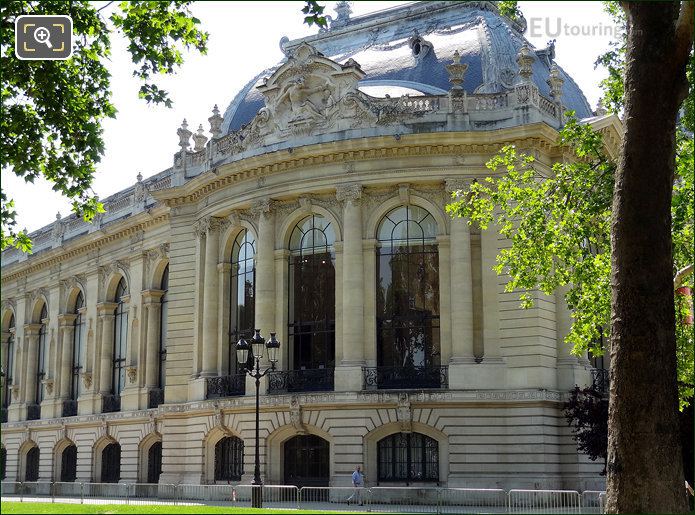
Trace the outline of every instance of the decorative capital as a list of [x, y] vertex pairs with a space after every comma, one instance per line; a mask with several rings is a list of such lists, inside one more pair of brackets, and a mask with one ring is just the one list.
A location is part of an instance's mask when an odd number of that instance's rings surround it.
[[130, 366], [126, 368], [126, 371], [129, 381], [130, 384], [136, 383], [135, 382], [137, 378], [137, 367]]
[[81, 376], [85, 389], [89, 390], [91, 388], [92, 384], [92, 373], [90, 372], [82, 372]]
[[45, 379], [41, 381], [41, 382], [44, 387], [46, 392], [49, 396], [53, 394], [54, 383], [53, 379]]
[[267, 216], [271, 214], [275, 209], [275, 205], [274, 201], [267, 197], [255, 202], [251, 209], [252, 214], [256, 217], [262, 215]]
[[446, 178], [445, 181], [445, 191], [450, 194], [452, 194], [459, 191], [464, 190], [469, 188], [472, 180], [467, 178]]
[[353, 183], [348, 184], [341, 184], [337, 185], [336, 190], [336, 199], [340, 202], [354, 202], [358, 200], [362, 197], [363, 187], [361, 184]]

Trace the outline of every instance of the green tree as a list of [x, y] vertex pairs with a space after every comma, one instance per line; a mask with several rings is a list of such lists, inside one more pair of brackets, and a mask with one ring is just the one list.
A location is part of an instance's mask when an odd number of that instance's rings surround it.
[[[208, 35], [199, 28], [199, 21], [189, 11], [190, 1], [161, 1], [106, 2], [100, 6], [87, 1], [6, 1], [0, 4], [0, 19], [2, 115], [0, 119], [0, 167], [3, 174], [12, 173], [31, 183], [41, 176], [53, 184], [53, 189], [72, 200], [73, 210], [88, 220], [104, 209], [91, 189], [96, 166], [104, 152], [102, 121], [116, 116], [116, 109], [111, 100], [111, 79], [106, 63], [111, 53], [111, 35], [117, 32], [128, 39], [128, 50], [134, 64], [133, 75], [143, 82], [138, 95], [147, 102], [171, 106], [172, 102], [166, 91], [157, 86], [156, 77], [161, 74], [172, 74], [183, 62], [183, 51], [193, 48], [205, 54]], [[14, 24], [16, 17], [23, 14], [69, 14], [73, 21], [73, 55], [65, 61], [21, 61], [14, 55]], [[12, 245], [27, 252], [31, 249], [31, 242], [26, 233], [17, 230], [14, 202], [3, 189], [1, 196], [0, 217], [2, 250]]]

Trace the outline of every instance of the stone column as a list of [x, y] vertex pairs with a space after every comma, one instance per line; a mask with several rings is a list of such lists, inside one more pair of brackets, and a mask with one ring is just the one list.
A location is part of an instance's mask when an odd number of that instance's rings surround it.
[[36, 384], [37, 364], [39, 337], [39, 332], [42, 324], [28, 324], [24, 326], [26, 363], [23, 373], [24, 379], [24, 399], [27, 404], [34, 404], [36, 397]]
[[[217, 337], [218, 375], [223, 376], [228, 375], [229, 365], [229, 354], [228, 352], [230, 324], [230, 292], [231, 284], [232, 264], [228, 262], [218, 263], [218, 296], [219, 300], [218, 311], [218, 333]], [[233, 266], [238, 268], [237, 263]]]
[[344, 184], [336, 187], [336, 197], [343, 207], [343, 223], [342, 282], [342, 313], [337, 313], [335, 318], [342, 318], [342, 331], [341, 348], [336, 348], [336, 356], [339, 360], [335, 373], [335, 391], [359, 391], [362, 387], [362, 368], [365, 364], [364, 341], [364, 267], [362, 235], [362, 184]]
[[211, 377], [217, 375], [217, 336], [218, 314], [218, 302], [217, 271], [219, 248], [219, 236], [220, 220], [211, 216], [207, 221], [207, 226], [204, 269], [203, 316], [202, 340], [203, 345], [202, 360], [202, 377]]
[[258, 225], [259, 231], [256, 255], [256, 285], [255, 314], [256, 328], [260, 329], [263, 336], [268, 337], [270, 331], [276, 332], [275, 323], [275, 275], [274, 271], [275, 249], [275, 215], [272, 203], [269, 199], [264, 199], [253, 206], [253, 212], [258, 218]]
[[145, 359], [145, 387], [150, 388], [154, 388], [158, 386], [159, 366], [159, 350], [161, 311], [161, 305], [160, 301], [164, 292], [160, 290], [146, 290], [142, 292], [145, 308], [147, 312], [146, 342]]
[[98, 389], [98, 393], [105, 395], [109, 393], [111, 389], [111, 376], [113, 361], [114, 329], [114, 324], [115, 316], [114, 312], [117, 307], [117, 303], [113, 302], [104, 302], [97, 305], [98, 315], [100, 319], [102, 332], [99, 368]]
[[77, 316], [73, 314], [63, 314], [58, 316], [61, 331], [62, 329], [62, 342], [61, 355], [59, 359], [60, 364], [56, 387], [58, 391], [58, 396], [63, 399], [67, 399], [70, 397], [71, 383], [71, 370], [72, 364], [75, 328], [74, 323]]
[[[473, 345], [473, 290], [470, 228], [466, 219], [459, 217], [454, 217], [451, 222], [450, 248], [451, 252], [451, 307], [452, 329], [452, 354], [450, 360], [450, 371], [449, 375], [450, 387], [455, 388], [464, 388], [471, 378], [471, 369], [475, 364]], [[461, 179], [447, 179], [446, 184], [446, 192], [451, 193], [468, 187], [468, 181]]]

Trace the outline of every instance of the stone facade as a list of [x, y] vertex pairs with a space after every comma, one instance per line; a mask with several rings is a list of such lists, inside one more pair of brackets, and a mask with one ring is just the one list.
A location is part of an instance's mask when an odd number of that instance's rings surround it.
[[[563, 342], [571, 317], [562, 297], [534, 292], [535, 306], [525, 310], [519, 307], [518, 293], [505, 291], [505, 279], [490, 269], [499, 250], [509, 244], [493, 228], [482, 231], [446, 214], [445, 203], [469, 181], [490, 175], [484, 164], [502, 145], [513, 144], [536, 157], [539, 173], [551, 173], [552, 164], [568, 156], [557, 144], [557, 129], [562, 125], [562, 79], [554, 81], [552, 98], [543, 97], [531, 79], [533, 54], [526, 45], [519, 53], [519, 80], [497, 93], [469, 93], [460, 87], [466, 68], [449, 67], [452, 89], [445, 94], [394, 98], [369, 96], [358, 89], [366, 74], [355, 60], [333, 61], [317, 50], [318, 43], [350, 25], [356, 33], [373, 22], [344, 18], [333, 29], [305, 41], [284, 43], [288, 57], [258, 88], [265, 105], [240, 131], [221, 134], [222, 119], [216, 107], [210, 120], [210, 141], [199, 130], [192, 152], [186, 123], [178, 131], [180, 146], [172, 168], [106, 200], [107, 213], [90, 226], [71, 216], [33, 234], [36, 252], [29, 256], [10, 251], [3, 253], [2, 302], [3, 370], [7, 370], [10, 339], [14, 348], [7, 422], [2, 425], [7, 480], [24, 480], [29, 449], [39, 446], [39, 481], [60, 480], [62, 450], [73, 443], [77, 448], [76, 477], [84, 482], [102, 480], [102, 451], [111, 441], [120, 443], [120, 482], [147, 482], [151, 445], [162, 442], [162, 483], [210, 483], [215, 481], [215, 445], [228, 435], [240, 437], [245, 446], [243, 482], [250, 482], [253, 465], [255, 407], [253, 383], [249, 378], [236, 395], [211, 395], [211, 381], [228, 376], [234, 353], [230, 354], [234, 241], [244, 229], [255, 238], [254, 324], [265, 334], [274, 330], [282, 343], [277, 371], [296, 370], [290, 331], [291, 234], [297, 223], [313, 214], [329, 222], [334, 232], [335, 309], [333, 379], [326, 391], [314, 391], [311, 382], [294, 392], [273, 392], [267, 377], [261, 382], [261, 471], [266, 483], [280, 484], [287, 480], [282, 446], [294, 435], [312, 434], [329, 442], [329, 484], [347, 486], [355, 464], [364, 463], [367, 485], [377, 484], [377, 442], [394, 433], [421, 433], [438, 442], [438, 484], [454, 487], [587, 489], [601, 486], [600, 467], [577, 453], [561, 411], [562, 400], [571, 386], [591, 383], [590, 361], [573, 356]], [[433, 216], [438, 262], [439, 362], [449, 381], [420, 388], [387, 388], [369, 383], [368, 370], [379, 366], [377, 315], [377, 231], [384, 216], [400, 206], [417, 206]], [[127, 345], [121, 357], [126, 386], [119, 393], [120, 410], [105, 412], [105, 400], [112, 392], [114, 346], [118, 306], [124, 307]], [[84, 351], [75, 415], [64, 416], [71, 393], [75, 318], [84, 319]], [[36, 395], [35, 366], [41, 325], [45, 325], [46, 370], [39, 420], [28, 420]], [[614, 116], [586, 120], [605, 132], [609, 152], [614, 153], [621, 129]], [[383, 23], [399, 24], [411, 14], [405, 8], [391, 13]], [[165, 334], [165, 380], [160, 381], [160, 335]], [[116, 289], [123, 278], [128, 289], [117, 304]], [[480, 1], [478, 8], [492, 10], [495, 5]], [[442, 1], [445, 9], [468, 9]], [[161, 289], [165, 269], [168, 275], [167, 290]], [[74, 307], [81, 292], [85, 307]], [[48, 318], [38, 319], [45, 304]]]

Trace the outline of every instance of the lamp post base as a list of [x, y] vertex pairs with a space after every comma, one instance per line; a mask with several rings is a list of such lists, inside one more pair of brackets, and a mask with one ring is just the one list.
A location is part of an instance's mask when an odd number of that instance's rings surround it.
[[262, 490], [262, 485], [258, 484], [252, 484], [252, 508], [262, 508], [263, 495]]

